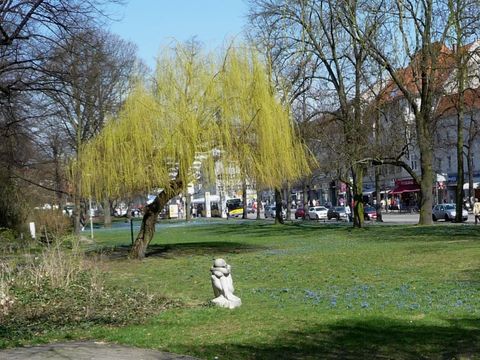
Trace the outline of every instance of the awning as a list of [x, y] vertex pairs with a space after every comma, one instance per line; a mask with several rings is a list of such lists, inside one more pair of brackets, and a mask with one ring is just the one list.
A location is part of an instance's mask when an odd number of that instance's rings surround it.
[[[463, 188], [464, 190], [468, 190], [469, 188], [469, 184], [467, 181], [465, 184], [464, 182]], [[476, 182], [474, 182], [473, 185], [473, 189], [477, 189], [479, 187], [480, 183]]]
[[411, 192], [415, 192], [420, 191], [420, 188], [418, 184], [399, 184], [401, 185], [397, 185], [394, 189], [390, 191], [390, 194], [398, 194]]

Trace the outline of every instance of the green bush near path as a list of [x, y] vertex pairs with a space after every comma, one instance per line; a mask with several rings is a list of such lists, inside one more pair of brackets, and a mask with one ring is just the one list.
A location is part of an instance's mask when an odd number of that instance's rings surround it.
[[[355, 230], [346, 225], [301, 223], [278, 226], [263, 221], [228, 222], [170, 223], [160, 227], [144, 261], [131, 261], [126, 258], [130, 242], [129, 229], [97, 231], [94, 245], [87, 245], [91, 256], [103, 255], [98, 265], [105, 276], [106, 285], [114, 288], [136, 289], [171, 301], [175, 305], [160, 309], [144, 321], [125, 321], [123, 325], [95, 323], [79, 326], [50, 327], [33, 338], [25, 339], [19, 334], [11, 337], [3, 332], [2, 346], [13, 346], [18, 343], [35, 343], [88, 338], [192, 355], [204, 359], [307, 359], [383, 358], [404, 359], [433, 358], [480, 358], [480, 227], [457, 225], [424, 227], [414, 226], [376, 226]], [[208, 271], [214, 257], [223, 257], [232, 265], [235, 294], [242, 299], [243, 305], [235, 310], [220, 309], [208, 305], [213, 296]]]

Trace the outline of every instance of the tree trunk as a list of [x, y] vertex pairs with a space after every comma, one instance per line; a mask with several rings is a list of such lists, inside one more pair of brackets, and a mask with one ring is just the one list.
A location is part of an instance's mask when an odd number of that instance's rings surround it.
[[475, 197], [475, 195], [473, 185], [473, 172], [474, 168], [473, 161], [473, 150], [472, 152], [474, 139], [470, 134], [468, 142], [467, 157], [467, 165], [468, 177], [469, 189], [468, 193], [469, 195], [468, 202], [469, 200], [470, 209], [473, 209], [473, 201]]
[[284, 224], [284, 221], [282, 215], [282, 199], [280, 190], [277, 188], [275, 188], [275, 195], [276, 209], [275, 224]]
[[242, 186], [242, 198], [243, 210], [242, 219], [246, 219], [248, 218], [247, 209], [247, 184], [245, 179], [243, 179]]
[[169, 191], [163, 191], [157, 195], [153, 202], [146, 206], [140, 230], [130, 252], [130, 258], [135, 259], [143, 259], [145, 256], [147, 248], [155, 233], [155, 225], [159, 214], [169, 200], [180, 193], [181, 189], [181, 183], [178, 179], [171, 182]]
[[74, 208], [73, 212], [74, 232], [77, 235], [81, 234], [80, 233], [81, 228], [80, 219], [82, 210], [81, 207], [81, 200], [79, 195], [77, 191], [74, 196]]
[[291, 188], [289, 182], [287, 182], [286, 189], [286, 201], [287, 205], [286, 214], [286, 219], [289, 220], [291, 219], [291, 209], [292, 201], [291, 192]]
[[191, 211], [191, 195], [187, 192], [185, 198], [185, 210], [186, 220], [187, 222], [191, 221], [192, 214]]
[[432, 149], [429, 145], [430, 142], [420, 139], [419, 143], [421, 171], [422, 175], [420, 183], [421, 192], [420, 195], [420, 210], [419, 225], [433, 225], [432, 214], [432, 210], [433, 198], [432, 194], [433, 186], [434, 174], [432, 165], [433, 153]]
[[[261, 218], [260, 212], [262, 207], [261, 191], [257, 189], [257, 201], [256, 218], [258, 220], [262, 219]], [[258, 184], [257, 185], [258, 187]]]
[[376, 219], [377, 222], [383, 222], [382, 214], [381, 199], [380, 178], [380, 168], [376, 165], [374, 169], [375, 173], [375, 190], [376, 194], [375, 199], [375, 205], [377, 218]]
[[[464, 154], [463, 156], [464, 148], [464, 113], [465, 107], [464, 98], [464, 94], [466, 78], [466, 66], [462, 50], [458, 48], [459, 44], [457, 44], [457, 79], [458, 93], [459, 95], [457, 107], [457, 145], [456, 143], [457, 151], [457, 177], [456, 200], [456, 212], [455, 221], [460, 223], [464, 219], [462, 218], [463, 200], [464, 169]], [[456, 23], [457, 35], [462, 39], [462, 30], [459, 23]]]
[[308, 207], [309, 206], [308, 201], [308, 195], [309, 187], [307, 186], [306, 179], [303, 183], [303, 200], [302, 198], [303, 208], [306, 210]]
[[463, 117], [464, 111], [463, 112], [464, 105], [462, 104], [463, 100], [463, 89], [459, 99], [457, 121], [457, 145], [456, 143], [457, 151], [457, 176], [456, 199], [456, 211], [455, 222], [462, 223], [463, 196], [464, 174], [464, 158], [463, 154], [464, 140], [463, 126], [464, 116]]
[[103, 201], [104, 219], [104, 227], [106, 228], [110, 228], [112, 225], [112, 221], [110, 203], [108, 197], [105, 197]]
[[354, 203], [353, 214], [353, 227], [362, 228], [364, 223], [363, 197], [363, 167], [360, 165], [355, 165], [352, 167], [353, 189], [352, 187], [353, 193], [353, 199]]

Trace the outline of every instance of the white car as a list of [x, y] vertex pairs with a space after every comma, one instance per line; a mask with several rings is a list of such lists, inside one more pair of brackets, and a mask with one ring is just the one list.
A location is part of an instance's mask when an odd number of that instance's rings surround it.
[[328, 210], [326, 207], [322, 206], [317, 206], [313, 207], [310, 207], [306, 216], [307, 219], [318, 220], [322, 220], [320, 219], [326, 220], [328, 216]]
[[[265, 206], [265, 210], [264, 213], [265, 219], [269, 218], [275, 218], [276, 216], [276, 206], [274, 205], [268, 205], [270, 206]], [[285, 219], [286, 217], [286, 211], [282, 209], [282, 218]]]
[[[432, 217], [433, 221], [436, 221], [440, 219], [444, 219], [446, 221], [453, 221], [455, 220], [456, 212], [456, 205], [454, 204], [437, 204], [432, 210]], [[466, 209], [462, 209], [462, 220], [464, 221], [468, 220], [468, 213]]]

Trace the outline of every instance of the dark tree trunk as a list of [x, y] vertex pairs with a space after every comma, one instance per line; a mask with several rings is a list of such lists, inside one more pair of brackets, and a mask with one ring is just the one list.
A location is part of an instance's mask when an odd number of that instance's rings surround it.
[[185, 212], [186, 218], [185, 218], [187, 222], [191, 221], [192, 216], [191, 209], [191, 195], [187, 192], [185, 198]]
[[242, 183], [242, 198], [243, 210], [242, 219], [247, 219], [247, 184], [245, 178]]
[[363, 194], [363, 169], [362, 165], [355, 164], [352, 168], [352, 175], [353, 207], [352, 211], [353, 219], [353, 226], [358, 228], [362, 228], [364, 224]]
[[286, 206], [287, 204], [286, 213], [286, 219], [289, 220], [291, 219], [291, 207], [292, 201], [291, 192], [291, 188], [288, 182], [287, 183], [286, 190], [286, 194], [285, 199], [286, 197]]
[[279, 189], [275, 188], [275, 195], [276, 209], [275, 224], [281, 223], [279, 224], [284, 224], [284, 221], [282, 215], [282, 200], [281, 193]]
[[81, 229], [81, 224], [80, 220], [82, 211], [81, 206], [81, 201], [80, 196], [78, 192], [76, 192], [74, 196], [74, 207], [73, 214], [72, 218], [73, 218], [74, 233], [79, 236]]
[[308, 207], [309, 206], [308, 201], [309, 200], [308, 196], [309, 186], [307, 186], [306, 179], [303, 183], [303, 199], [302, 197], [303, 208], [306, 210]]
[[257, 189], [257, 201], [256, 218], [258, 220], [262, 219], [261, 218], [260, 212], [262, 207], [261, 191]]
[[180, 193], [181, 189], [181, 182], [178, 180], [170, 182], [170, 188], [163, 191], [157, 195], [153, 202], [146, 206], [140, 230], [130, 252], [130, 258], [135, 259], [143, 259], [145, 256], [147, 248], [155, 233], [155, 225], [159, 214], [169, 200]]
[[374, 169], [375, 171], [375, 191], [376, 193], [375, 200], [376, 216], [377, 214], [376, 221], [379, 222], [383, 222], [382, 214], [381, 199], [380, 178], [380, 169], [377, 165]]
[[475, 196], [475, 194], [473, 186], [473, 172], [474, 168], [473, 161], [473, 143], [475, 138], [471, 136], [472, 132], [470, 130], [469, 136], [467, 152], [467, 158], [468, 180], [469, 188], [468, 195], [468, 199], [470, 207], [470, 209], [473, 209], [473, 204]]

